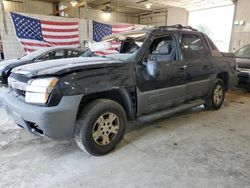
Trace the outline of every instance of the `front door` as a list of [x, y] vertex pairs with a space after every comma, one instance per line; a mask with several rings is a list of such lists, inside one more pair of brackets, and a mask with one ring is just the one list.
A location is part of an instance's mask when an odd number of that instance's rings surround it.
[[136, 67], [137, 75], [138, 87], [137, 91], [138, 101], [138, 115], [146, 114], [165, 109], [172, 106], [182, 103], [186, 98], [186, 67], [185, 62], [181, 60], [178, 41], [173, 35], [166, 35], [154, 39], [147, 52], [145, 56], [144, 60], [141, 64]]

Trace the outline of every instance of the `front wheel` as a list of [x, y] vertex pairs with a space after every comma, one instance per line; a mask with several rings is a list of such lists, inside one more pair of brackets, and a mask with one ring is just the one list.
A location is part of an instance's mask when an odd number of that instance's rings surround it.
[[82, 150], [86, 151], [91, 154], [98, 156], [106, 154], [113, 150], [123, 137], [125, 130], [127, 121], [125, 112], [122, 106], [116, 102], [111, 100], [103, 99], [98, 99], [88, 104], [80, 114], [78, 119], [76, 123], [75, 132], [75, 140], [77, 144]]
[[207, 109], [211, 109], [216, 110], [218, 109], [223, 105], [225, 97], [225, 85], [223, 81], [224, 80], [218, 79], [216, 79], [212, 92], [212, 93], [209, 99], [206, 101], [205, 106]]

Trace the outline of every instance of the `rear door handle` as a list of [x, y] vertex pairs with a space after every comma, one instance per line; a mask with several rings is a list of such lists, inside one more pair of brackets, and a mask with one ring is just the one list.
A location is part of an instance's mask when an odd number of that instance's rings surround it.
[[203, 68], [203, 70], [208, 69], [210, 67], [208, 65], [204, 65]]

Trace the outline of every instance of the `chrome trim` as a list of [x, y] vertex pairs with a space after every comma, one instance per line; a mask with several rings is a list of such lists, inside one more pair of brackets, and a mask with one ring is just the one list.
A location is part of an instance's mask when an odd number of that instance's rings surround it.
[[14, 68], [13, 73], [17, 74], [26, 75], [30, 74], [30, 72], [29, 71], [19, 70], [17, 69], [19, 68], [15, 69]]
[[250, 69], [246, 68], [238, 68], [238, 72], [239, 71], [243, 73], [247, 73], [250, 74]]
[[8, 84], [11, 88], [19, 90], [26, 91], [27, 84], [23, 82], [21, 82], [11, 77], [9, 77], [8, 80]]

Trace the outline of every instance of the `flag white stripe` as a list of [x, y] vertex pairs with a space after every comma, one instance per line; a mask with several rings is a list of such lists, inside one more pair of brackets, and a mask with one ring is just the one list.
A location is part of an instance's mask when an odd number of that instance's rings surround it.
[[[35, 46], [25, 45], [21, 45], [25, 48], [32, 49], [36, 50], [44, 48], [49, 48], [47, 47], [43, 47]], [[68, 47], [77, 48], [80, 46], [78, 45], [56, 45], [62, 47]]]
[[28, 42], [40, 44], [48, 44], [46, 42], [42, 41], [35, 40], [27, 39], [20, 39], [20, 42]]
[[[78, 42], [79, 40], [79, 38], [73, 38], [71, 39], [66, 39], [68, 40], [64, 39], [65, 40], [59, 39], [49, 39], [45, 41], [52, 42]], [[28, 42], [42, 44], [48, 44], [46, 42], [42, 41], [27, 39], [20, 39], [21, 42]]]
[[42, 29], [43, 28], [47, 28], [52, 29], [50, 28], [57, 29], [64, 29], [62, 30], [69, 29], [78, 29], [78, 25], [67, 26], [63, 26], [53, 25], [41, 24]]
[[73, 35], [77, 35], [80, 33], [78, 31], [72, 32], [54, 32], [42, 31], [43, 36], [44, 35], [48, 35], [61, 36], [68, 36]]
[[79, 38], [75, 38], [63, 39], [57, 39], [45, 38], [44, 36], [44, 40], [48, 41], [49, 42], [74, 42], [79, 41]]

